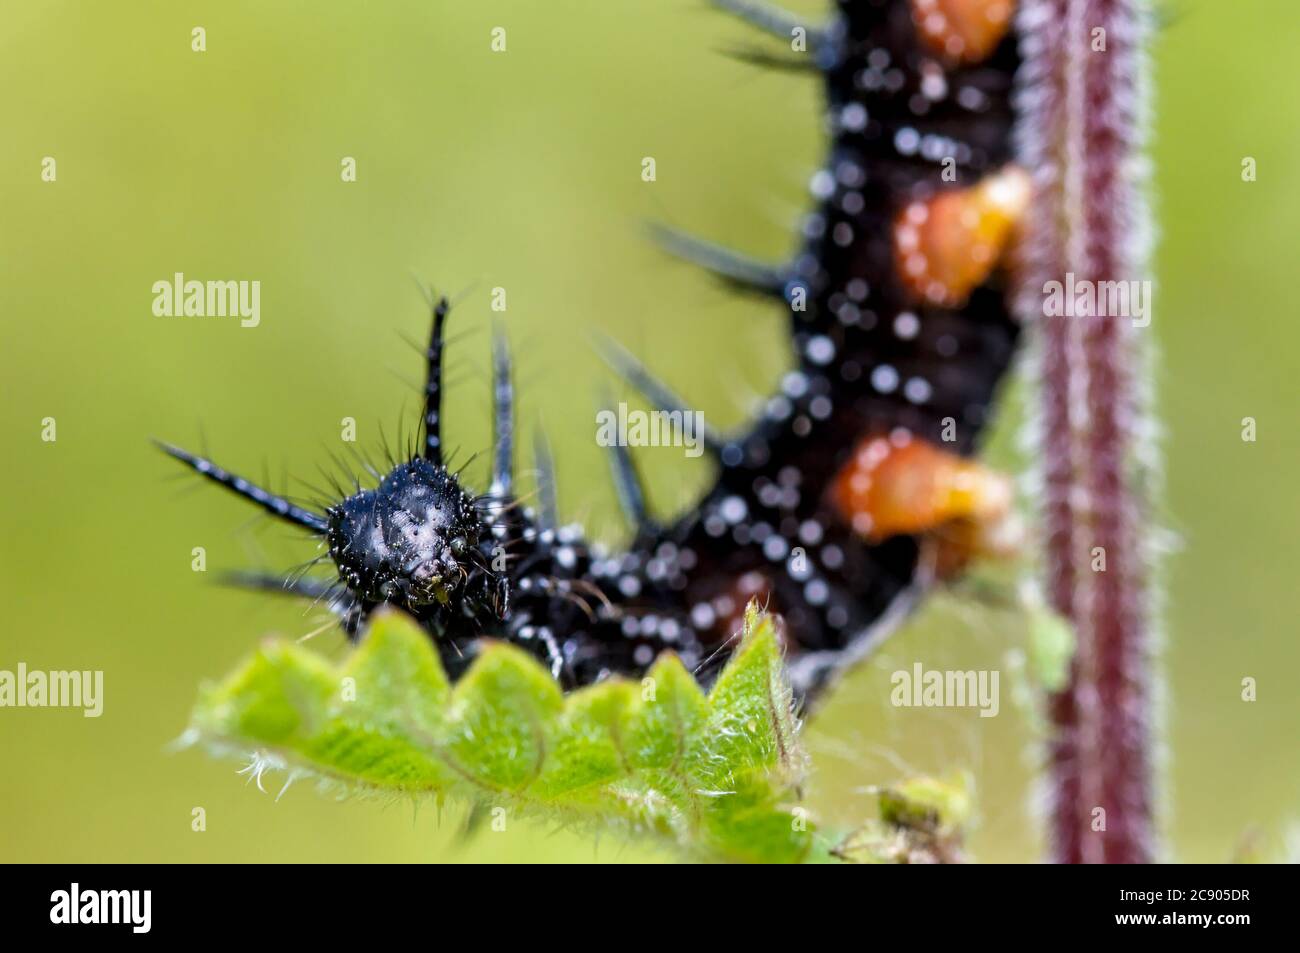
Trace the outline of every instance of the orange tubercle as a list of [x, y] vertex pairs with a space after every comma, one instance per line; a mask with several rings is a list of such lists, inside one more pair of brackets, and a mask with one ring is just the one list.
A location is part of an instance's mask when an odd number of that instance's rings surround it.
[[1009, 30], [1014, 6], [1013, 0], [911, 0], [912, 16], [922, 42], [935, 54], [954, 64], [971, 64], [981, 62], [990, 56]]
[[984, 282], [1002, 259], [1014, 233], [1030, 202], [1031, 184], [1027, 172], [1011, 164], [970, 187], [943, 190], [926, 199], [909, 202], [899, 213], [894, 221], [893, 240], [897, 271], [906, 287], [918, 297], [940, 306], [953, 307], [962, 304], [974, 289]]
[[962, 539], [977, 542], [985, 532], [1009, 519], [1014, 489], [1008, 477], [900, 431], [894, 435], [869, 437], [860, 443], [831, 486], [831, 500], [845, 520], [864, 538], [874, 543], [901, 534], [914, 535], [940, 530], [951, 531]]
[[925, 537], [924, 558], [931, 567], [934, 576], [941, 579], [952, 578], [965, 569], [974, 558], [1012, 559], [1022, 551], [1025, 533], [1022, 521], [1014, 511], [1008, 511], [1004, 516], [984, 520], [956, 519]]

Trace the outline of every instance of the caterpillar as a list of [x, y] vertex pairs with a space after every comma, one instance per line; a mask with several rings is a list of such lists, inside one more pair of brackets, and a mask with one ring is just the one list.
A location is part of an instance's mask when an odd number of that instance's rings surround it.
[[[1011, 165], [1011, 80], [1018, 63], [1009, 0], [842, 0], [829, 24], [808, 29], [789, 14], [743, 0], [718, 0], [718, 4], [774, 35], [807, 37], [804, 65], [825, 77], [830, 158], [811, 180], [815, 203], [791, 261], [772, 266], [683, 234], [663, 232], [668, 249], [709, 268], [723, 280], [787, 309], [795, 360], [760, 417], [741, 433], [701, 435], [718, 477], [694, 510], [662, 524], [650, 516], [634, 459], [625, 445], [609, 448], [618, 497], [635, 532], [627, 548], [606, 552], [557, 518], [552, 461], [544, 441], [535, 446], [540, 501], [526, 507], [514, 487], [514, 391], [505, 336], [493, 335], [491, 481], [482, 493], [471, 492], [442, 450], [443, 374], [449, 304], [433, 296], [421, 440], [374, 482], [318, 508], [305, 507], [169, 443], [161, 448], [194, 471], [316, 538], [335, 577], [239, 574], [236, 583], [323, 602], [352, 638], [383, 604], [402, 607], [428, 631], [453, 677], [470, 664], [485, 635], [506, 639], [535, 653], [566, 688], [645, 670], [660, 651], [673, 650], [706, 683], [722, 667], [746, 602], [757, 597], [782, 615], [791, 682], [799, 698], [810, 701], [837, 671], [878, 644], [930, 583], [958, 571], [971, 557], [1003, 547], [1012, 528], [1009, 482], [970, 459], [1016, 345], [1017, 328], [1007, 309], [1001, 268], [1029, 194], [1025, 176]], [[687, 406], [629, 353], [612, 344], [606, 357], [670, 419]]]

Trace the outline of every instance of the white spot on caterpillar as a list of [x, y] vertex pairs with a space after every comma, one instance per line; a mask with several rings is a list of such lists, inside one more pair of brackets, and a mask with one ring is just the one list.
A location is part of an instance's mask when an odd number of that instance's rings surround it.
[[883, 364], [876, 367], [871, 373], [871, 385], [877, 391], [884, 394], [891, 393], [897, 389], [899, 382], [898, 372], [891, 365]]

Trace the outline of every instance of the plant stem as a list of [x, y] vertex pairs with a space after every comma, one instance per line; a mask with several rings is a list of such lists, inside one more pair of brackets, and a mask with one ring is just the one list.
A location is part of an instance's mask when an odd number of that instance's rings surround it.
[[1065, 296], [1073, 299], [1075, 288], [1104, 289], [1100, 282], [1128, 282], [1130, 291], [1151, 286], [1137, 281], [1146, 265], [1148, 220], [1140, 174], [1146, 12], [1139, 0], [1022, 0], [1020, 18], [1025, 65], [1020, 77], [1020, 157], [1034, 177], [1035, 201], [1028, 225], [1018, 309], [1034, 337], [1036, 361], [1034, 446], [1040, 468], [1047, 598], [1074, 626], [1078, 642], [1068, 687], [1049, 701], [1053, 733], [1050, 745], [1052, 859], [1061, 862], [1149, 862], [1154, 850], [1149, 713], [1149, 537], [1141, 478], [1152, 449], [1147, 431], [1143, 350], [1148, 329], [1131, 307], [1119, 314], [1100, 293], [1093, 308], [1078, 300], [1062, 315], [1048, 303], [1049, 283], [1060, 282]]

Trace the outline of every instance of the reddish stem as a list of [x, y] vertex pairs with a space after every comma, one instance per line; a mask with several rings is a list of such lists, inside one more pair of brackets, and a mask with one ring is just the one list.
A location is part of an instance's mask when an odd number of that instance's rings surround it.
[[1142, 238], [1146, 215], [1136, 169], [1140, 149], [1145, 17], [1137, 0], [1022, 0], [1020, 19], [1025, 65], [1021, 78], [1021, 157], [1034, 176], [1036, 197], [1028, 229], [1019, 310], [1035, 336], [1038, 395], [1035, 446], [1041, 468], [1046, 591], [1053, 606], [1073, 622], [1078, 641], [1069, 687], [1051, 699], [1051, 826], [1054, 859], [1060, 862], [1149, 862], [1153, 854], [1148, 678], [1148, 568], [1143, 500], [1135, 479], [1141, 413], [1140, 348], [1145, 330], [1132, 314], [1107, 313], [1106, 307], [1076, 316], [1047, 316], [1047, 283], [1076, 284], [1140, 280], [1146, 249]]

